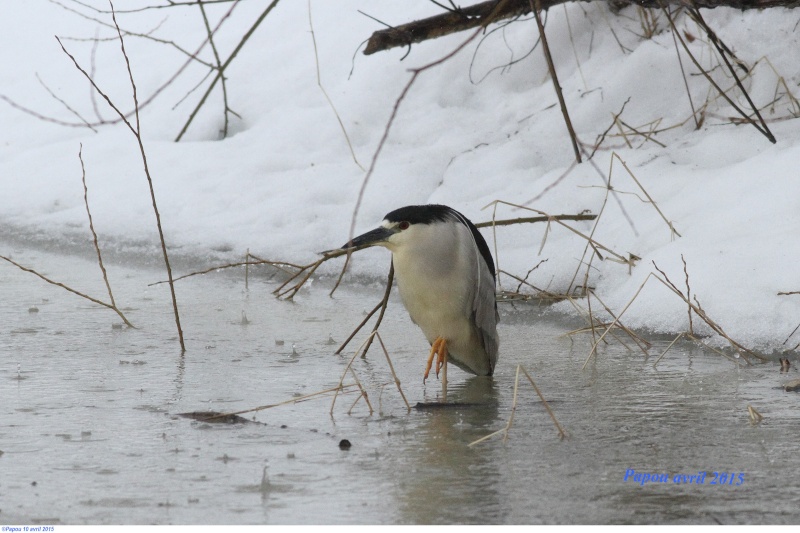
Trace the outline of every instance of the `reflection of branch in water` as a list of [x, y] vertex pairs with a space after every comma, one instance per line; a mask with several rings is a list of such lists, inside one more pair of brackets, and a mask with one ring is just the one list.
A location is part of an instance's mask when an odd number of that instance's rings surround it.
[[504, 442], [508, 439], [509, 432], [512, 426], [517, 406], [518, 390], [520, 371], [524, 373], [536, 392], [555, 425], [561, 440], [567, 439], [568, 435], [558, 421], [548, 403], [543, 396], [541, 392], [529, 374], [522, 365], [517, 365], [513, 394], [511, 413], [505, 427], [478, 439], [468, 444], [469, 447], [474, 446], [491, 438], [502, 433], [504, 434]]

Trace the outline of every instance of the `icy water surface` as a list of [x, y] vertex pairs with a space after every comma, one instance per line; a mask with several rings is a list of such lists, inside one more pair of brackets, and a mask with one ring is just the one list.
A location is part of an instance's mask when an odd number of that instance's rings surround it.
[[[160, 271], [109, 268], [116, 300], [138, 329], [120, 328], [118, 316], [3, 262], [0, 269], [0, 524], [161, 523], [796, 523], [800, 521], [799, 394], [783, 392], [781, 383], [798, 377], [796, 361], [788, 374], [780, 374], [777, 363], [745, 368], [689, 344], [676, 344], [659, 365], [612, 342], [582, 371], [590, 346], [588, 337], [565, 338], [561, 335], [579, 325], [531, 306], [502, 306], [500, 362], [494, 379], [472, 377], [451, 367], [448, 402], [460, 405], [407, 412], [378, 346], [353, 366], [376, 412], [370, 416], [366, 403], [350, 393], [340, 396], [331, 415], [331, 395], [247, 414], [248, 424], [215, 424], [183, 418], [180, 413], [211, 410], [229, 412], [276, 404], [337, 386], [361, 334], [342, 357], [332, 352], [382, 296], [381, 288], [342, 287], [332, 300], [321, 286], [301, 292], [293, 303], [274, 300], [271, 281], [256, 280], [245, 290], [243, 277], [214, 274], [178, 282], [178, 295], [188, 351], [180, 354], [167, 287], [146, 285], [164, 278]], [[421, 382], [427, 343], [394, 299], [381, 330], [409, 403], [436, 402], [442, 394], [439, 381]], [[2, 253], [93, 296], [107, 299], [96, 263], [5, 246]], [[516, 364], [527, 368], [571, 438], [563, 442], [528, 382], [521, 382], [513, 426], [505, 443], [499, 436], [470, 448], [467, 444], [504, 426], [511, 415]], [[748, 405], [765, 416], [759, 425], [749, 423]], [[650, 353], [659, 355], [670, 339], [659, 339]]]

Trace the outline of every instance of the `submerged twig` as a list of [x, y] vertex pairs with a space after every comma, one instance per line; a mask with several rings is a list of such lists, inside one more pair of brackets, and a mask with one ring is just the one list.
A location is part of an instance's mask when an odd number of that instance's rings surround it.
[[234, 412], [222, 413], [209, 417], [211, 419], [221, 417], [227, 417], [255, 412], [289, 404], [294, 404], [316, 397], [334, 392], [338, 393], [340, 391], [357, 387], [355, 383], [343, 385], [308, 394], [273, 404], [269, 404], [249, 409]]

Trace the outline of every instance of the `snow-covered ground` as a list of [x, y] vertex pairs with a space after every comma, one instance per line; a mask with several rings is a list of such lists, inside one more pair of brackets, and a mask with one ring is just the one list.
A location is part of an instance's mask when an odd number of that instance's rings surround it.
[[[619, 127], [612, 127], [592, 161], [577, 165], [540, 46], [532, 49], [538, 35], [533, 18], [493, 28], [444, 63], [421, 73], [402, 102], [365, 193], [355, 231], [373, 228], [387, 211], [412, 203], [445, 203], [478, 222], [491, 220], [493, 200], [522, 204], [552, 214], [601, 213], [593, 239], [619, 254], [641, 257], [634, 268], [594, 258], [588, 273], [600, 299], [619, 313], [657, 265], [683, 291], [685, 258], [693, 296], [731, 338], [765, 352], [798, 344], [798, 332], [783, 344], [800, 320], [800, 295], [778, 296], [779, 291], [799, 291], [800, 133], [796, 96], [800, 96], [800, 10], [741, 11], [720, 8], [702, 13], [744, 66], [736, 69], [778, 141], [774, 145], [751, 125], [731, 123], [737, 113], [702, 76], [678, 43], [693, 106], [702, 112], [702, 127], [696, 128], [672, 32], [661, 13], [654, 36], [643, 36], [642, 16], [632, 7], [614, 15], [603, 2], [556, 6], [547, 14], [547, 34], [574, 127], [588, 151], [624, 106]], [[209, 83], [208, 68], [195, 62], [141, 110], [141, 128], [167, 241], [173, 252], [204, 262], [242, 256], [247, 248], [262, 257], [303, 262], [347, 240], [358, 192], [397, 99], [415, 69], [448, 54], [469, 36], [469, 32], [365, 57], [360, 52], [361, 42], [382, 25], [357, 10], [393, 25], [435, 14], [441, 9], [427, 1], [370, 2], [363, 0], [283, 2], [278, 3], [226, 70], [228, 104], [239, 116], [231, 116], [229, 137], [220, 140], [224, 98], [218, 85], [180, 143], [173, 142]], [[110, 16], [69, 1], [31, 0], [6, 4], [0, 23], [0, 96], [0, 222], [4, 233], [45, 241], [90, 242], [78, 154], [81, 144], [92, 212], [102, 245], [109, 250], [134, 250], [157, 257], [159, 250], [153, 212], [136, 140], [123, 124], [73, 128], [42, 120], [9, 103], [70, 124], [116, 118], [101, 97], [92, 98], [88, 82], [61, 49], [54, 34], [123, 111], [133, 109], [129, 79]], [[142, 103], [174, 75], [204, 40], [205, 26], [197, 5], [117, 14], [126, 31], [145, 33], [169, 43], [128, 35], [124, 40]], [[576, 273], [583, 279], [585, 239], [553, 223], [542, 248], [546, 224], [497, 228], [498, 264], [519, 277], [545, 258], [528, 280], [553, 292], [566, 291]], [[661, 332], [679, 332], [689, 328], [685, 303], [651, 278], [622, 319], [628, 326]], [[743, 109], [750, 109], [698, 25], [682, 14], [676, 24], [696, 58]], [[215, 43], [223, 62], [269, 1], [242, 0], [218, 32]], [[386, 250], [370, 250], [354, 256], [353, 275], [383, 276], [389, 259]], [[321, 79], [352, 142], [356, 163], [335, 114], [319, 86], [308, 8], [314, 27]], [[233, 5], [223, 2], [206, 7], [212, 27]], [[681, 237], [677, 237], [622, 164], [623, 160]], [[499, 204], [498, 220], [534, 214]], [[118, 1], [118, 11], [143, 6], [143, 1]], [[593, 222], [568, 222], [587, 235]], [[501, 274], [502, 289], [515, 289], [517, 282]], [[619, 132], [662, 130], [650, 138]], [[200, 59], [212, 63], [214, 53], [205, 46]], [[107, 10], [105, 1], [91, 0], [87, 4]], [[609, 169], [614, 193], [606, 195]], [[325, 265], [324, 272], [334, 273], [339, 263]], [[555, 309], [574, 312], [566, 301]]]

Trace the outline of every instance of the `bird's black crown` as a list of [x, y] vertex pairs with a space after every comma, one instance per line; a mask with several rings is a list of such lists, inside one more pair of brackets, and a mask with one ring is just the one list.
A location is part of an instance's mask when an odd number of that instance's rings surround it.
[[461, 213], [445, 205], [429, 204], [406, 206], [392, 211], [383, 218], [391, 223], [397, 223], [405, 221], [411, 224], [428, 224], [452, 221], [460, 222], [470, 229], [476, 245], [494, 278], [496, 269], [487, 243], [474, 224]]
[[427, 205], [416, 205], [406, 206], [395, 210], [387, 214], [384, 218], [390, 222], [399, 222], [406, 221], [412, 224], [430, 224], [436, 222], [445, 222], [449, 220], [458, 219], [460, 214], [452, 208], [442, 205], [431, 204]]

